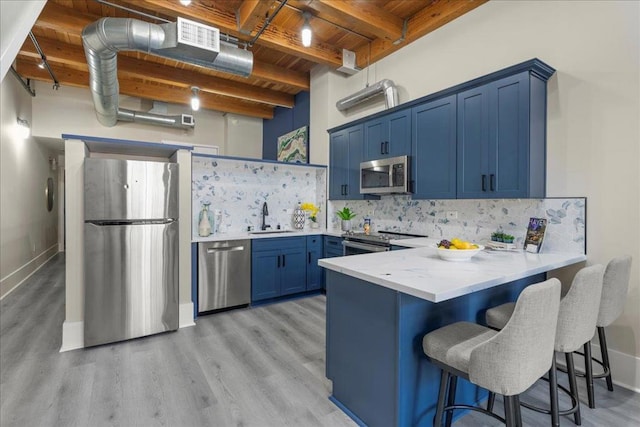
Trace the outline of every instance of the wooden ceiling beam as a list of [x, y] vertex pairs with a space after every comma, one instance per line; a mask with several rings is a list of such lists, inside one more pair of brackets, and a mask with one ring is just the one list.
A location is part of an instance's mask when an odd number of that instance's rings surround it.
[[[325, 43], [314, 41], [310, 47], [306, 48], [302, 44], [299, 32], [290, 30], [276, 26], [272, 22], [261, 35], [259, 39], [260, 44], [286, 54], [294, 55], [313, 62], [325, 64], [334, 67], [342, 67], [342, 51], [334, 46]], [[178, 13], [183, 16], [202, 22], [220, 29], [220, 31], [245, 40], [247, 36], [242, 34], [237, 30], [236, 22], [234, 14], [211, 6], [205, 3], [193, 3], [188, 7], [183, 7], [177, 2], [170, 2], [163, 0], [125, 0], [132, 5], [144, 5], [147, 9], [165, 13], [170, 15]]]
[[[137, 59], [129, 56], [119, 55], [118, 60], [118, 74], [124, 76], [147, 80], [179, 87], [188, 88], [192, 86], [198, 86], [201, 91], [261, 103], [290, 108], [294, 107], [294, 96], [286, 93], [257, 87], [231, 80], [223, 79], [193, 71], [181, 70], [157, 63]], [[87, 64], [83, 49], [81, 47], [41, 37], [37, 41], [50, 62], [88, 70]], [[24, 44], [18, 54], [28, 57], [35, 58], [41, 57], [29, 39]]]
[[[407, 27], [407, 32], [403, 42], [396, 44], [384, 39], [375, 39], [370, 45], [365, 45], [356, 50], [356, 60], [357, 66], [362, 68], [366, 67], [368, 63], [372, 64], [400, 49], [408, 44], [445, 25], [453, 20], [478, 7], [487, 2], [489, 0], [449, 0], [445, 1], [435, 1], [417, 13], [409, 19]], [[368, 58], [370, 49], [371, 54], [371, 58]]]
[[275, 2], [276, 1], [254, 0], [244, 0], [240, 5], [236, 11], [236, 17], [237, 29], [240, 33], [250, 35], [257, 24], [265, 20], [268, 12]]
[[[140, 98], [190, 106], [191, 91], [162, 84], [155, 84], [151, 85], [128, 79], [119, 78], [119, 94]], [[273, 108], [269, 106], [236, 100], [231, 98], [204, 93], [200, 93], [201, 108], [223, 112], [231, 113], [266, 119], [273, 119]], [[60, 84], [64, 86], [87, 88], [89, 81], [89, 72], [58, 66], [52, 64], [51, 66]], [[22, 77], [40, 81], [51, 82], [51, 78], [46, 70], [40, 69], [35, 62], [19, 58], [16, 62], [17, 70]]]
[[335, 18], [343, 19], [346, 14], [352, 22], [358, 28], [363, 28], [368, 32], [375, 34], [389, 41], [396, 41], [402, 37], [404, 23], [403, 19], [371, 3], [362, 1], [357, 2], [342, 0], [316, 0], [310, 4], [311, 7], [328, 15], [328, 19]]
[[[80, 36], [85, 26], [101, 18], [100, 16], [81, 13], [72, 8], [62, 6], [52, 2], [47, 2], [35, 25], [37, 27], [63, 32], [74, 33]], [[309, 91], [310, 86], [308, 73], [303, 73], [290, 70], [270, 64], [254, 61], [251, 77], [275, 84], [289, 86], [297, 90]]]

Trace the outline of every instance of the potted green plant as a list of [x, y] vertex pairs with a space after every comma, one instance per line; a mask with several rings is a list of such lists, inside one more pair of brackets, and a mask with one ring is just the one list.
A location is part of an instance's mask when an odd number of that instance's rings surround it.
[[336, 213], [342, 221], [341, 223], [341, 227], [342, 231], [347, 231], [351, 230], [351, 219], [353, 219], [356, 215], [355, 213], [351, 211], [348, 207], [345, 206], [344, 208], [336, 212]]
[[502, 236], [502, 241], [505, 243], [513, 243], [514, 239], [514, 235], [504, 234]]

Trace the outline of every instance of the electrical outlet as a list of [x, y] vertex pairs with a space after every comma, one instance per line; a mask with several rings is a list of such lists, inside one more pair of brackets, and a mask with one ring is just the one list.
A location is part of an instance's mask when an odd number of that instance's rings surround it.
[[375, 215], [375, 211], [376, 210], [372, 209], [368, 211], [367, 214], [368, 217], [373, 217]]
[[458, 217], [458, 212], [456, 211], [447, 211], [446, 214], [446, 218], [449, 219], [457, 219]]

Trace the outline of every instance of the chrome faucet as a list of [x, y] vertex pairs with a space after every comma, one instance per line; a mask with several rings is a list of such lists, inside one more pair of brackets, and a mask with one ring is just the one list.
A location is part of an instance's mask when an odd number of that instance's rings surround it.
[[265, 201], [262, 208], [262, 221], [261, 230], [265, 230], [268, 228], [270, 228], [270, 225], [267, 225], [265, 222], [265, 217], [269, 215], [267, 204]]

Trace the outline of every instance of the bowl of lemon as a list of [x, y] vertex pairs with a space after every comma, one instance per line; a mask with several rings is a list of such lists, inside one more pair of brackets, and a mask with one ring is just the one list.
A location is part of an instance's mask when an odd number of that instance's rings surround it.
[[467, 261], [484, 249], [484, 246], [473, 243], [456, 238], [455, 238], [450, 241], [445, 239], [440, 241], [436, 246], [437, 253], [441, 259], [448, 261]]

